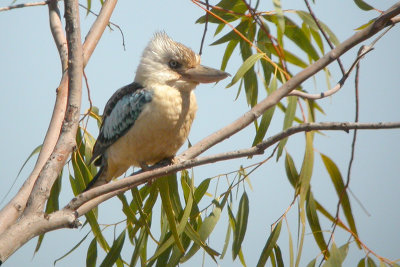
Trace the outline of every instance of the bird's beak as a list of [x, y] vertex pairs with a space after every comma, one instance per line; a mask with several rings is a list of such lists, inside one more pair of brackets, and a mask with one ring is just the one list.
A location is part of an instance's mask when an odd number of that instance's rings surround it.
[[200, 65], [197, 66], [186, 70], [181, 72], [182, 77], [186, 80], [198, 83], [210, 83], [217, 82], [229, 76], [230, 76], [230, 74], [226, 72], [211, 68], [206, 66]]

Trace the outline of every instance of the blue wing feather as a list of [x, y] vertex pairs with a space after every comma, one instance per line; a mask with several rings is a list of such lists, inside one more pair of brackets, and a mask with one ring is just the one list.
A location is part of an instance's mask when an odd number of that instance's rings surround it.
[[[103, 120], [98, 138], [93, 149], [92, 161], [98, 157], [103, 155], [107, 148], [127, 132], [134, 124], [146, 104], [152, 100], [152, 91], [147, 90], [137, 83], [132, 83], [116, 91], [107, 103], [104, 110]], [[94, 164], [98, 166], [102, 164], [101, 156]]]
[[124, 96], [117, 103], [113, 109], [108, 117], [104, 119], [102, 130], [102, 134], [104, 135], [104, 139], [109, 140], [113, 140], [117, 137], [124, 135], [129, 128], [133, 126], [136, 120], [143, 109], [145, 104], [151, 101], [152, 96], [150, 92], [144, 89], [142, 89]]

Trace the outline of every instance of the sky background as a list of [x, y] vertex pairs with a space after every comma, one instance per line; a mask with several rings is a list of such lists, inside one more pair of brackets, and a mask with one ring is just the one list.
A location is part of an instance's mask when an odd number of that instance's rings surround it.
[[[1, 137], [0, 170], [0, 200], [4, 196], [12, 184], [22, 164], [34, 148], [42, 142], [48, 126], [61, 73], [59, 58], [49, 29], [47, 7], [43, 6], [0, 12], [0, 113]], [[124, 52], [120, 32], [106, 30], [85, 71], [88, 78], [93, 103], [102, 110], [106, 102], [115, 90], [133, 81], [137, 64], [143, 49], [156, 31], [164, 30], [171, 37], [198, 52], [203, 31], [203, 25], [195, 24], [196, 19], [203, 15], [203, 11], [189, 1], [119, 1], [111, 20], [119, 25], [124, 32], [126, 47]], [[353, 212], [361, 240], [376, 253], [393, 260], [400, 258], [400, 225], [399, 192], [400, 154], [400, 130], [382, 130], [378, 131], [359, 131], [350, 187], [352, 191], [367, 209], [369, 216], [351, 196]], [[368, 54], [361, 64], [360, 81], [360, 122], [399, 121], [400, 75], [399, 30], [397, 25], [377, 43], [375, 51]], [[284, 170], [284, 160], [271, 160], [250, 176], [253, 189], [246, 188], [250, 202], [250, 216], [243, 251], [248, 266], [254, 266], [270, 233], [270, 226], [288, 207], [293, 197], [293, 191], [287, 180]], [[196, 90], [199, 109], [189, 137], [193, 144], [236, 119], [249, 109], [243, 94], [235, 101], [238, 85], [225, 89], [230, 80], [226, 79], [216, 85], [201, 85]], [[334, 160], [345, 178], [349, 159], [352, 135], [344, 132], [326, 132], [315, 136], [315, 161], [312, 182], [314, 197], [333, 213], [336, 209], [337, 197], [328, 175], [317, 152], [325, 153]], [[55, 260], [72, 248], [88, 231], [87, 227], [80, 230], [63, 229], [46, 234], [40, 252], [33, 257], [36, 238], [17, 251], [3, 266], [51, 266]], [[358, 9], [352, 1], [317, 1], [314, 10], [318, 17], [333, 29], [341, 42], [351, 36], [356, 28], [378, 15], [375, 11], [364, 12]], [[317, 121], [354, 121], [354, 79], [353, 74], [340, 92], [331, 97], [318, 101], [327, 115], [318, 114]], [[268, 149], [264, 156], [217, 163], [212, 165], [195, 168], [196, 185], [206, 178], [236, 170], [240, 165], [247, 166], [265, 159], [272, 151]], [[254, 136], [253, 125], [208, 151], [204, 155], [250, 147]], [[214, 25], [209, 25], [201, 63], [219, 69], [225, 46], [209, 46], [213, 41]], [[120, 202], [114, 199], [102, 204], [99, 222], [106, 224], [111, 224], [123, 219]], [[227, 215], [225, 209], [216, 228], [209, 241], [210, 246], [218, 251], [222, 251], [227, 225]], [[286, 150], [295, 158], [296, 168], [300, 168], [304, 150], [304, 134], [298, 134], [289, 140]], [[92, 236], [83, 245], [62, 261], [58, 262], [56, 266], [84, 266], [86, 258], [86, 251]], [[319, 254], [310, 231], [306, 234], [301, 266], [305, 265]], [[327, 90], [323, 74], [303, 84], [308, 91], [318, 92]], [[0, 208], [14, 195], [30, 172], [34, 163], [33, 159], [26, 166], [5, 202], [1, 203]], [[286, 263], [288, 263], [288, 229], [283, 225], [279, 242]], [[346, 264], [353, 267], [365, 253], [352, 244]], [[281, 131], [284, 116], [277, 110], [267, 135]], [[64, 206], [73, 197], [68, 179], [64, 179], [60, 207]], [[241, 63], [241, 56], [236, 50], [227, 67], [228, 73], [235, 74]], [[86, 35], [94, 17], [81, 10], [82, 37]], [[292, 236], [296, 241], [297, 217], [297, 208], [293, 207], [288, 216]], [[359, 45], [343, 57], [344, 67], [348, 68], [356, 56]], [[241, 266], [239, 261], [232, 262], [230, 253], [217, 263], [221, 266]], [[284, 9], [306, 9], [302, 0], [294, 3], [282, 3]], [[385, 10], [396, 1], [370, 1], [376, 8]], [[330, 68], [334, 85], [341, 77], [337, 65], [333, 63]], [[335, 243], [343, 245], [349, 237], [339, 230], [335, 235]], [[203, 259], [201, 252], [184, 266], [201, 266]], [[125, 259], [130, 259], [133, 248], [126, 243], [122, 253]], [[262, 1], [259, 10], [273, 10], [272, 1]], [[84, 87], [82, 112], [89, 107]], [[329, 231], [331, 224], [320, 216], [324, 229]], [[205, 266], [216, 266], [209, 257], [204, 256]], [[226, 187], [225, 181], [221, 180], [218, 189], [222, 193]], [[111, 244], [113, 231], [109, 230], [106, 235]], [[0, 6], [8, 6], [10, 1], [0, 0]], [[93, 11], [99, 11], [99, 5], [93, 1]], [[215, 180], [210, 186], [210, 192], [214, 191], [216, 184]], [[298, 50], [298, 56], [306, 60], [304, 53]], [[98, 264], [104, 257], [104, 253], [99, 253]], [[96, 127], [89, 129], [97, 137]], [[288, 41], [289, 49], [294, 48]], [[203, 206], [210, 202], [209, 197]], [[159, 207], [154, 212], [159, 214]]]

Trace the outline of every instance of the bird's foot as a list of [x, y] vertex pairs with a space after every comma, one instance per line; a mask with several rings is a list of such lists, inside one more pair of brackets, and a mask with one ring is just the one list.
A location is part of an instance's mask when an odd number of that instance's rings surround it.
[[179, 158], [172, 156], [173, 157], [169, 157], [162, 160], [156, 163], [158, 164], [155, 165], [159, 165], [166, 166], [176, 164], [180, 162]]

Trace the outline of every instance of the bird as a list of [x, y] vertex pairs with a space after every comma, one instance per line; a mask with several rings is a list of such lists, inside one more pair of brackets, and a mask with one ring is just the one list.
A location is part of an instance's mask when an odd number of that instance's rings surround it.
[[89, 164], [94, 163], [94, 165], [100, 167], [97, 173], [88, 184], [85, 191], [107, 183], [123, 174], [132, 166], [139, 167], [145, 171], [149, 166], [164, 160], [171, 160], [186, 140], [197, 110], [197, 105], [194, 90], [199, 83], [210, 83], [217, 82], [229, 76], [226, 72], [205, 66], [200, 64], [200, 56], [191, 49], [184, 45], [171, 39], [165, 32], [157, 32], [149, 42], [142, 54], [133, 82], [121, 88], [114, 93], [105, 105], [102, 122]]

